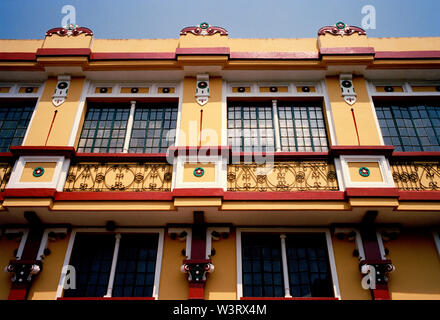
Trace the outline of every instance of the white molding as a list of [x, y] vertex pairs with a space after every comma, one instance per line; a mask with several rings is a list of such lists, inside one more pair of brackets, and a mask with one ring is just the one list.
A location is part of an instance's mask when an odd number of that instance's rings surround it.
[[64, 262], [60, 273], [60, 277], [56, 295], [55, 299], [62, 297], [64, 284], [66, 277], [65, 268], [70, 264], [70, 260], [74, 244], [75, 238], [77, 233], [102, 233], [115, 234], [119, 233], [123, 235], [125, 233], [156, 233], [159, 235], [158, 240], [158, 244], [156, 262], [155, 275], [153, 289], [153, 293], [152, 295], [157, 301], [159, 293], [160, 280], [164, 245], [164, 228], [116, 228], [115, 231], [108, 231], [104, 228], [74, 228], [71, 233], [68, 246], [66, 252]]
[[17, 250], [16, 257], [15, 255], [16, 260], [21, 260], [21, 259], [23, 252], [27, 239], [29, 233], [29, 229], [27, 228], [19, 228], [17, 229], [6, 229], [4, 233], [6, 234], [13, 233], [18, 233], [22, 232], [23, 233], [21, 238], [19, 246]]
[[132, 132], [134, 120], [134, 116], [136, 107], [136, 101], [134, 100], [129, 102], [131, 103], [130, 107], [130, 111], [126, 129], [125, 138], [123, 148], [123, 153], [128, 153]]
[[227, 232], [225, 233], [230, 233], [230, 228], [228, 227], [208, 227], [206, 230], [206, 244], [205, 257], [206, 259], [210, 259], [211, 258], [212, 244], [212, 237], [211, 233], [214, 231], [221, 233]]
[[38, 96], [33, 112], [27, 127], [25, 135], [22, 142], [22, 146], [25, 144], [28, 136], [29, 130], [30, 127], [32, 126], [34, 118], [41, 100], [42, 94], [44, 90], [46, 85], [46, 80], [40, 87], [38, 91]]
[[[45, 82], [0, 82], [0, 87], [9, 87], [11, 88], [9, 92], [7, 93], [0, 93], [0, 98], [4, 97], [7, 98], [41, 98], [41, 96], [45, 86]], [[38, 88], [37, 92], [29, 93], [19, 93], [20, 86], [21, 87], [36, 87]]]
[[371, 82], [367, 80], [366, 79], [367, 92], [371, 109], [376, 127], [376, 129], [379, 135], [380, 143], [381, 145], [385, 145], [382, 132], [377, 116], [376, 110], [372, 96], [372, 93], [376, 91], [374, 91], [375, 88]]
[[175, 141], [174, 145], [179, 147], [180, 143], [179, 141], [180, 137], [181, 123], [183, 103], [183, 94], [184, 80], [181, 80], [178, 85], [179, 89], [179, 93], [178, 110], [176, 122], [176, 130]]
[[275, 99], [273, 99], [272, 102], [272, 114], [274, 126], [275, 142], [275, 150], [278, 152], [282, 151], [281, 150], [281, 139], [280, 135], [281, 135], [279, 123], [278, 110], [278, 106], [277, 108], [278, 101]]
[[43, 260], [45, 256], [44, 253], [44, 251], [47, 247], [48, 249], [48, 244], [49, 240], [48, 236], [50, 232], [61, 233], [65, 233], [67, 236], [67, 228], [48, 228], [44, 231], [38, 252], [36, 258], [36, 260]]
[[118, 256], [120, 246], [121, 234], [122, 233], [116, 233], [115, 236], [115, 242], [113, 254], [111, 267], [108, 284], [106, 294], [104, 297], [112, 297], [113, 288], [116, 271]]
[[333, 115], [331, 103], [325, 79], [320, 82], [320, 84], [322, 88], [324, 103], [323, 108], [325, 108], [326, 118], [327, 119], [326, 123], [328, 126], [328, 132], [330, 136], [330, 141], [331, 145], [338, 145], [338, 143], [335, 129]]
[[[64, 160], [64, 156], [48, 156], [44, 157], [36, 156], [20, 156], [16, 162], [9, 181], [6, 187], [9, 188], [51, 188], [56, 189], [60, 180], [61, 173], [63, 169]], [[49, 182], [21, 182], [19, 181], [22, 175], [26, 162], [52, 162], [56, 163], [56, 165], [53, 176], [52, 180]]]
[[168, 233], [174, 233], [178, 234], [184, 231], [187, 233], [186, 240], [185, 238], [186, 243], [185, 250], [186, 259], [190, 259], [191, 257], [191, 253], [192, 235], [192, 229], [190, 228], [168, 228]]
[[361, 260], [365, 260], [366, 258], [363, 246], [362, 238], [360, 232], [360, 230], [356, 228], [335, 228], [334, 233], [335, 234], [340, 233], [347, 234], [351, 232], [355, 232], [355, 236], [354, 241], [359, 254], [358, 260], [361, 261]]
[[237, 228], [236, 233], [236, 247], [237, 269], [237, 300], [240, 300], [243, 296], [242, 267], [242, 255], [241, 234], [245, 232], [263, 233], [267, 232], [268, 233], [324, 233], [326, 237], [327, 249], [329, 260], [330, 272], [332, 279], [334, 296], [339, 299], [341, 298], [335, 260], [334, 252], [332, 242], [330, 230], [327, 228]]
[[[158, 97], [163, 98], [165, 97], [180, 98], [180, 87], [179, 83], [174, 81], [172, 82], [129, 82], [105, 82], [93, 81], [88, 91], [87, 97], [112, 98], [117, 97], [121, 97], [133, 99], [139, 98], [154, 97]], [[120, 90], [124, 87], [132, 87], [143, 88], [149, 88], [148, 93], [121, 93]], [[175, 93], [157, 93], [158, 88], [165, 87], [174, 88]], [[112, 93], [95, 93], [96, 88], [100, 87], [112, 88]]]
[[64, 190], [64, 186], [66, 181], [70, 166], [70, 159], [64, 159], [59, 177], [58, 183], [56, 187], [56, 189], [58, 192], [62, 192]]
[[386, 257], [385, 250], [382, 237], [379, 231], [376, 231], [376, 234], [378, 245], [382, 260], [386, 260]]
[[227, 83], [224, 79], [222, 82], [222, 109], [221, 111], [222, 115], [221, 120], [222, 118], [222, 124], [221, 129], [222, 127], [221, 139], [220, 143], [223, 147], [228, 145], [228, 128], [227, 124], [228, 120], [227, 108], [228, 110], [227, 103], [227, 92], [228, 88]]
[[[174, 184], [173, 189], [182, 188], [222, 188], [225, 190], [227, 187], [227, 157], [222, 155], [208, 156], [201, 156], [197, 155], [193, 158], [190, 154], [189, 156], [182, 156], [178, 157], [174, 162], [173, 175], [175, 174], [176, 178]], [[184, 165], [188, 163], [200, 163], [203, 167], [203, 164], [209, 164], [213, 163], [215, 166], [215, 180], [212, 182], [183, 182]]]
[[[386, 96], [396, 97], [407, 96], [427, 97], [432, 96], [440, 96], [440, 92], [415, 92], [412, 90], [412, 86], [436, 86], [440, 85], [440, 81], [421, 81], [413, 80], [415, 81], [409, 80], [370, 80], [371, 86], [371, 96], [375, 97]], [[404, 92], [377, 92], [376, 89], [377, 86], [401, 86]]]
[[83, 115], [86, 103], [86, 98], [91, 84], [90, 80], [86, 79], [84, 83], [80, 99], [75, 116], [71, 132], [69, 138], [68, 142], [68, 146], [74, 146], [75, 142], [78, 132], [80, 129], [81, 120]]
[[[373, 188], [394, 188], [395, 186], [393, 178], [391, 173], [391, 169], [387, 159], [383, 155], [377, 156], [368, 156], [340, 155], [340, 168], [344, 182], [344, 188], [354, 187]], [[378, 162], [381, 173], [382, 178], [382, 182], [355, 182], [351, 181], [348, 165], [349, 162]], [[339, 166], [339, 164], [336, 165]]]
[[[275, 81], [271, 82], [267, 81], [262, 82], [257, 81], [253, 82], [228, 82], [226, 91], [228, 97], [271, 97], [275, 98], [280, 97], [322, 97], [323, 95], [319, 81], [302, 81], [304, 82], [292, 81], [288, 82], [284, 81], [280, 82]], [[259, 89], [261, 87], [270, 87], [275, 86], [279, 87], [282, 86], [289, 88], [287, 92], [260, 92]], [[315, 87], [315, 92], [297, 92], [296, 89], [299, 86], [311, 86]], [[250, 92], [232, 92], [232, 87], [250, 87]]]

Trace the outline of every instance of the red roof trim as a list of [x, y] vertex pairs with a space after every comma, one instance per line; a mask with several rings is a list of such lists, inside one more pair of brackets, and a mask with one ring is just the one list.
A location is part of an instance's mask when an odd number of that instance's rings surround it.
[[331, 154], [336, 156], [341, 155], [383, 155], [390, 156], [394, 150], [394, 146], [331, 146]]
[[308, 59], [306, 60], [313, 59], [319, 59], [319, 52], [230, 52], [230, 59], [286, 59], [297, 60]]
[[97, 52], [91, 54], [90, 60], [164, 60], [175, 59], [176, 56], [175, 52]]
[[15, 156], [55, 156], [64, 156], [67, 158], [71, 158], [75, 153], [75, 147], [46, 146], [11, 146], [10, 149], [11, 153]]
[[35, 52], [0, 52], [0, 60], [11, 60], [15, 61], [18, 60], [29, 61], [33, 61], [36, 59], [36, 55]]
[[347, 197], [399, 197], [399, 192], [397, 188], [347, 188], [345, 192]]
[[375, 58], [378, 59], [410, 59], [431, 58], [440, 58], [440, 50], [434, 50], [430, 51], [376, 51]]
[[199, 54], [228, 55], [230, 54], [230, 50], [229, 47], [205, 47], [201, 48], [177, 48], [176, 51], [176, 55], [190, 55]]
[[321, 48], [320, 51], [321, 54], [335, 55], [356, 54], [356, 55], [361, 54], [375, 54], [375, 51], [373, 47], [334, 47], [332, 48]]
[[114, 192], [110, 191], [106, 192], [78, 192], [57, 192], [55, 195], [55, 200], [58, 201], [172, 201], [172, 192], [156, 192], [152, 191], [142, 192]]
[[36, 53], [36, 56], [85, 56], [89, 56], [91, 53], [91, 49], [87, 48], [39, 48]]
[[258, 200], [265, 201], [269, 200], [272, 201], [292, 201], [315, 200], [345, 200], [345, 193], [342, 191], [295, 191], [291, 192], [287, 191], [271, 192], [272, 191], [263, 192], [229, 191], [224, 193], [224, 200], [231, 200], [246, 201], [253, 200], [260, 201]]
[[399, 190], [399, 200], [404, 201], [419, 201], [417, 200], [424, 201], [440, 201], [440, 191], [409, 191]]
[[3, 198], [54, 198], [57, 189], [53, 188], [6, 188], [3, 193]]

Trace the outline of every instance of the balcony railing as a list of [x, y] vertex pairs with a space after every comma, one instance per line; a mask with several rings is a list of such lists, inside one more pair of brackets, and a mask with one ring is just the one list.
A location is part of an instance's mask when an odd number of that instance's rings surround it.
[[228, 166], [228, 172], [227, 176], [228, 186], [228, 191], [309, 191], [338, 191], [339, 187], [337, 181], [336, 172], [333, 164], [328, 161], [290, 161], [288, 162], [276, 162], [271, 165], [247, 164], [233, 164]]
[[394, 181], [398, 189], [410, 191], [440, 191], [440, 161], [399, 161], [391, 163], [391, 169]]
[[137, 192], [154, 191], [171, 191], [172, 170], [172, 166], [165, 163], [109, 163], [87, 162], [80, 162], [71, 164], [67, 177], [64, 189], [65, 192], [74, 191], [91, 191], [95, 192], [104, 191], [133, 191]]

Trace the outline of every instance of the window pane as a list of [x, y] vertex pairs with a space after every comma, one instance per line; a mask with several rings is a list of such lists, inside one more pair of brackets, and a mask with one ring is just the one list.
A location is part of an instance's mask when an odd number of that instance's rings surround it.
[[[153, 104], [136, 104], [133, 127], [130, 143], [129, 152], [140, 153], [151, 153], [155, 152], [164, 153], [167, 151], [168, 147], [174, 144], [175, 137], [176, 121], [170, 121], [170, 119], [177, 119], [177, 104]], [[154, 145], [154, 149], [150, 147]]]
[[291, 296], [295, 297], [333, 297], [332, 282], [330, 272], [326, 241], [324, 234], [287, 234], [286, 241], [286, 246], [288, 265]]
[[232, 147], [234, 151], [258, 152], [259, 151], [274, 151], [275, 142], [275, 138], [273, 122], [272, 109], [270, 103], [252, 103], [236, 102], [228, 105], [228, 142]]
[[283, 283], [281, 255], [281, 244], [279, 235], [269, 234], [264, 235], [260, 234], [252, 234], [242, 234], [243, 276], [243, 288], [244, 296], [265, 297], [284, 297]]
[[158, 241], [158, 234], [122, 234], [119, 248], [115, 279], [122, 279], [118, 282], [115, 281], [113, 292], [113, 297], [147, 297], [152, 296], [153, 291]]
[[83, 127], [80, 140], [78, 146], [78, 152], [123, 152], [123, 144], [119, 143], [119, 140], [123, 141], [126, 134], [126, 130], [130, 109], [128, 104], [108, 104], [110, 103], [101, 104], [95, 103], [97, 104], [89, 104]]
[[21, 145], [23, 140], [31, 117], [34, 110], [34, 102], [9, 102], [1, 104], [0, 108], [0, 152], [5, 152], [9, 151], [9, 147], [13, 145]]
[[68, 289], [64, 290], [64, 297], [101, 297], [106, 294], [115, 244], [115, 236], [112, 234], [89, 234], [79, 233], [76, 235], [70, 263], [75, 268], [76, 276], [76, 289]]
[[315, 151], [319, 152], [328, 150], [327, 136], [325, 125], [323, 120], [316, 120], [323, 118], [323, 113], [321, 105], [314, 103], [292, 102], [278, 101], [278, 113], [281, 142], [281, 149], [284, 151], [296, 152], [294, 151]]

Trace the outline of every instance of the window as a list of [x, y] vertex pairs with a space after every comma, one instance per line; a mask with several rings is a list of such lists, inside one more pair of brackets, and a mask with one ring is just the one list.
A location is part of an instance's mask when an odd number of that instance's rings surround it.
[[[247, 297], [299, 297], [334, 297], [332, 277], [330, 268], [326, 237], [326, 233], [263, 233], [248, 232], [241, 233], [242, 255], [242, 271], [243, 297]], [[283, 254], [286, 257], [284, 261]], [[288, 279], [288, 283], [284, 282]]]
[[17, 146], [22, 144], [29, 123], [34, 109], [34, 102], [9, 102], [7, 103], [3, 103], [0, 107], [0, 152], [8, 152], [10, 146]]
[[177, 113], [177, 108], [170, 106], [150, 107], [145, 106], [141, 107], [137, 107], [134, 116], [133, 130], [131, 135], [130, 148], [130, 152], [141, 153], [165, 153], [170, 144], [170, 142], [167, 137], [171, 130], [176, 129]]
[[[177, 104], [160, 104], [156, 103], [138, 104], [111, 104], [107, 103], [101, 104], [90, 103], [85, 119], [78, 146], [78, 152], [107, 153], [119, 153], [123, 152], [146, 153], [165, 153], [167, 149], [174, 141], [177, 118]], [[132, 118], [132, 124], [129, 123]]]
[[404, 103], [385, 104], [383, 103], [376, 106], [376, 111], [385, 144], [390, 145], [394, 145], [396, 151], [440, 151], [440, 105], [433, 103], [416, 103], [412, 104]]
[[327, 137], [323, 114], [322, 107], [312, 103], [284, 102], [278, 102], [278, 113], [281, 141], [281, 147], [282, 151], [296, 152], [301, 151], [305, 152], [316, 151], [328, 151]]
[[273, 151], [298, 152], [324, 152], [328, 150], [327, 136], [322, 108], [319, 102], [309, 102], [309, 103], [289, 101], [274, 101], [270, 102], [237, 102], [229, 103], [228, 110], [228, 141], [234, 151]]
[[251, 151], [253, 146], [255, 151], [275, 151], [275, 136], [274, 132], [272, 108], [270, 103], [234, 103], [228, 107], [228, 141], [235, 151]]
[[119, 105], [113, 105], [106, 107], [91, 107], [88, 109], [80, 139], [78, 148], [78, 152], [104, 152], [122, 152], [125, 138], [128, 119], [130, 112], [129, 106]]
[[149, 297], [154, 296], [155, 279], [159, 277], [156, 273], [156, 264], [160, 263], [158, 256], [159, 233], [127, 233], [117, 234], [103, 233], [99, 234], [93, 233], [76, 233], [69, 264], [75, 268], [76, 288], [64, 290], [64, 297]]

